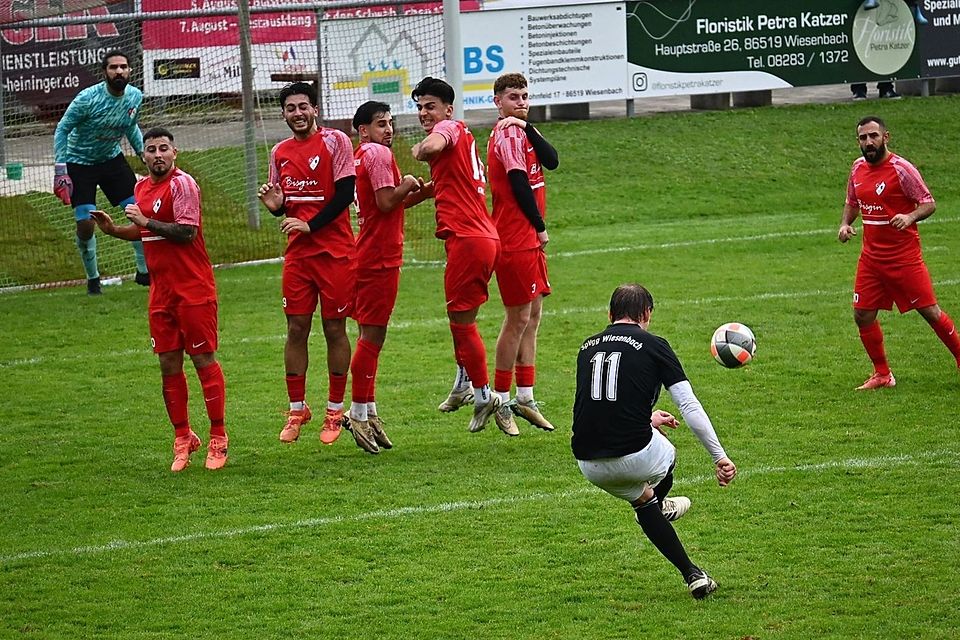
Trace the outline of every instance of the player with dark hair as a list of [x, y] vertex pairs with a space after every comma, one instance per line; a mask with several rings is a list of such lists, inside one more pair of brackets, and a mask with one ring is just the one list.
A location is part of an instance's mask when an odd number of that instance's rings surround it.
[[[318, 113], [316, 92], [310, 84], [297, 82], [282, 89], [279, 97], [283, 118], [294, 135], [274, 146], [270, 154], [268, 182], [259, 188], [259, 197], [273, 215], [281, 218], [280, 229], [288, 238], [282, 274], [282, 304], [287, 320], [287, 338], [284, 353], [286, 383], [290, 405], [287, 420], [280, 434], [280, 442], [291, 443], [298, 439], [303, 425], [310, 421], [312, 414], [305, 400], [308, 342], [313, 316], [319, 302], [326, 346], [329, 384], [327, 408], [320, 439], [323, 444], [332, 444], [339, 436], [344, 422], [343, 402], [351, 356], [351, 347], [346, 331], [346, 318], [350, 315], [354, 297], [356, 253], [348, 207], [354, 197], [355, 173], [352, 145], [348, 136], [339, 130], [317, 126], [316, 120]], [[379, 449], [369, 429], [356, 428], [353, 433], [358, 446], [371, 453], [378, 453]]]
[[[518, 73], [507, 73], [497, 78], [493, 86], [494, 98], [500, 117], [489, 138], [487, 160], [493, 203], [493, 217], [501, 243], [501, 253], [496, 266], [497, 283], [505, 309], [504, 320], [497, 340], [494, 382], [494, 391], [501, 399], [502, 405], [494, 417], [498, 425], [507, 435], [520, 435], [512, 414], [522, 417], [541, 430], [553, 431], [554, 427], [541, 413], [533, 394], [538, 329], [541, 321], [543, 298], [551, 293], [544, 249], [549, 240], [544, 220], [546, 213], [546, 188], [543, 169], [555, 170], [559, 164], [557, 152], [527, 120], [529, 100], [526, 77]], [[517, 395], [511, 402], [510, 395], [514, 370], [516, 371]]]
[[500, 249], [497, 231], [486, 209], [484, 166], [477, 153], [476, 141], [464, 122], [453, 119], [454, 89], [443, 80], [426, 76], [411, 92], [416, 103], [420, 122], [427, 136], [411, 148], [416, 160], [429, 162], [434, 188], [437, 226], [435, 235], [444, 241], [446, 260], [444, 283], [446, 306], [458, 369], [453, 389], [438, 409], [444, 412], [454, 411], [471, 402], [475, 404], [468, 431], [481, 431], [500, 406], [500, 398], [490, 392], [485, 346], [476, 325], [479, 308], [488, 298], [488, 286]]
[[651, 542], [682, 574], [694, 598], [702, 599], [717, 588], [716, 582], [690, 560], [671, 523], [684, 515], [691, 505], [689, 497], [666, 497], [672, 487], [676, 450], [663, 433], [662, 427], [676, 428], [678, 422], [670, 413], [653, 409], [659, 397], [661, 387], [665, 387], [685, 420], [712, 458], [718, 483], [725, 487], [735, 478], [737, 469], [720, 444], [710, 420], [696, 396], [675, 353], [665, 339], [648, 332], [654, 305], [651, 294], [639, 284], [623, 284], [614, 291], [609, 306], [610, 325], [602, 332], [588, 338], [582, 343], [577, 360], [576, 389], [573, 420], [572, 449], [581, 471], [590, 482], [614, 496], [630, 503], [635, 512], [635, 519]]
[[[137, 122], [144, 94], [139, 89], [129, 84], [131, 70], [126, 54], [118, 50], [111, 50], [104, 55], [101, 64], [105, 80], [78, 93], [57, 125], [54, 137], [55, 160], [54, 193], [64, 204], [73, 206], [76, 224], [76, 243], [86, 274], [88, 295], [102, 294], [96, 248], [95, 224], [89, 212], [96, 209], [96, 190], [98, 185], [112, 205], [123, 207], [134, 203], [133, 189], [137, 179], [122, 153], [120, 141], [125, 136], [138, 156], [143, 155], [143, 138]], [[142, 244], [138, 239], [133, 244], [137, 272], [134, 280], [145, 287], [150, 283]]]
[[388, 323], [396, 302], [403, 256], [403, 229], [405, 208], [421, 202], [425, 196], [421, 191], [424, 182], [411, 175], [402, 176], [391, 149], [393, 140], [393, 122], [389, 104], [368, 100], [357, 109], [352, 124], [358, 134], [360, 143], [354, 154], [357, 175], [356, 184], [356, 201], [359, 232], [357, 239], [357, 281], [353, 315], [359, 326], [359, 335], [351, 364], [352, 385], [349, 418], [352, 429], [370, 430], [380, 448], [391, 448], [392, 444], [385, 432], [375, 403], [375, 382], [379, 356], [385, 340]]
[[224, 427], [225, 404], [225, 381], [222, 369], [216, 358], [218, 340], [217, 299], [215, 280], [203, 238], [199, 187], [192, 177], [176, 167], [177, 151], [172, 133], [162, 128], [152, 128], [144, 134], [144, 157], [150, 176], [139, 181], [135, 188], [136, 203], [126, 205], [125, 214], [131, 224], [117, 226], [106, 212], [95, 210], [89, 212], [103, 232], [122, 239], [144, 241], [145, 255], [152, 277], [149, 304], [149, 321], [151, 342], [160, 362], [164, 403], [175, 432], [172, 471], [179, 472], [188, 467], [190, 455], [203, 445], [191, 428], [188, 416], [188, 389], [183, 367], [184, 351], [190, 356], [200, 381], [210, 425], [206, 469], [221, 469], [227, 462], [228, 438]]
[[844, 243], [857, 233], [852, 225], [859, 214], [862, 218], [864, 233], [862, 250], [857, 266], [853, 298], [854, 319], [864, 347], [874, 366], [874, 373], [857, 390], [867, 390], [895, 386], [896, 382], [886, 358], [883, 333], [877, 318], [879, 309], [891, 310], [895, 302], [901, 314], [916, 309], [947, 347], [960, 367], [960, 341], [953, 321], [938, 305], [929, 273], [923, 259], [919, 232], [916, 223], [931, 216], [937, 206], [921, 175], [911, 163], [887, 149], [891, 135], [882, 119], [869, 115], [857, 123], [857, 137], [862, 157], [854, 162], [848, 179], [847, 194], [838, 233], [839, 242]]

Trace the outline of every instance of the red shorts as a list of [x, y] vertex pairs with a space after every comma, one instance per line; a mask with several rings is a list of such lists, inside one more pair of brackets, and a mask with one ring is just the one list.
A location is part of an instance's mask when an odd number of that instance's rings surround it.
[[508, 252], [502, 252], [499, 257], [496, 266], [497, 283], [504, 306], [510, 307], [528, 304], [538, 296], [545, 296], [551, 293], [550, 286], [547, 275], [546, 255], [541, 248], [537, 248], [522, 251]]
[[447, 311], [466, 311], [480, 307], [488, 298], [488, 287], [500, 250], [499, 240], [493, 238], [477, 237], [463, 237], [451, 236], [445, 240], [446, 264], [444, 275], [444, 287]]
[[857, 309], [879, 309], [890, 310], [895, 302], [901, 313], [933, 305], [937, 302], [927, 267], [923, 262], [907, 265], [881, 265], [861, 257], [858, 263], [854, 287], [853, 306]]
[[301, 258], [286, 259], [282, 271], [282, 304], [286, 315], [312, 315], [315, 311], [319, 300], [322, 319], [335, 319], [344, 318], [350, 315], [355, 289], [355, 261], [352, 257], [337, 258], [324, 253]]
[[353, 317], [360, 325], [387, 326], [396, 302], [400, 277], [400, 267], [386, 267], [388, 268], [361, 269], [357, 271]]
[[183, 350], [190, 355], [216, 352], [218, 345], [218, 306], [216, 300], [201, 304], [153, 308], [149, 310], [149, 327], [151, 338], [151, 345], [155, 353], [162, 353]]

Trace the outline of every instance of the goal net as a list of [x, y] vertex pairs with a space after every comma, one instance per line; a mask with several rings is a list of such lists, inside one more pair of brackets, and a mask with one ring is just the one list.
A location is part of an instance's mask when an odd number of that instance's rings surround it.
[[[235, 0], [65, 0], [0, 0], [1, 109], [0, 186], [0, 288], [83, 281], [84, 273], [74, 241], [74, 213], [53, 195], [53, 135], [58, 121], [77, 92], [102, 80], [100, 65], [104, 52], [117, 49], [127, 53], [133, 70], [131, 83], [145, 93], [139, 127], [164, 126], [174, 134], [179, 166], [196, 178], [201, 187], [205, 240], [213, 263], [234, 264], [280, 257], [285, 241], [271, 215], [256, 201], [255, 187], [266, 179], [268, 153], [275, 143], [289, 136], [277, 99], [280, 88], [296, 80], [316, 84], [324, 123], [348, 131], [357, 106], [372, 98], [389, 104], [399, 127], [393, 149], [403, 172], [427, 177], [430, 169], [410, 157], [410, 145], [422, 136], [409, 93], [423, 75], [444, 76], [442, 2], [338, 2], [249, 0], [250, 15], [240, 15]], [[433, 207], [422, 205], [407, 214], [407, 259], [430, 260], [441, 258], [442, 248], [433, 237]], [[133, 252], [127, 243], [98, 233], [98, 256], [101, 279], [134, 274]], [[147, 171], [126, 140], [121, 143], [130, 165], [141, 175]], [[98, 192], [97, 206], [122, 219], [122, 213]], [[245, 24], [250, 57], [244, 56], [240, 43]], [[254, 107], [244, 115], [244, 95]]]

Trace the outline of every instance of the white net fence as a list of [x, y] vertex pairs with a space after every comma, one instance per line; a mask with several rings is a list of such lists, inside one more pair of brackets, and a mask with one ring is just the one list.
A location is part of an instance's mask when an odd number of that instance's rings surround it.
[[[328, 125], [346, 129], [358, 105], [371, 98], [388, 103], [401, 126], [394, 150], [403, 170], [423, 175], [427, 168], [412, 161], [408, 149], [413, 138], [421, 135], [413, 117], [412, 88], [424, 75], [444, 76], [442, 2], [361, 2], [345, 3], [250, 0], [248, 15], [232, 0], [125, 0], [114, 2], [48, 2], [0, 0], [0, 47], [2, 104], [0, 126], [0, 288], [80, 281], [84, 272], [74, 244], [75, 226], [73, 212], [52, 194], [55, 126], [77, 92], [102, 80], [100, 65], [104, 52], [123, 50], [133, 67], [131, 83], [145, 93], [139, 121], [142, 130], [160, 125], [173, 131], [180, 154], [177, 164], [197, 178], [202, 190], [205, 239], [214, 263], [235, 263], [279, 257], [285, 244], [270, 216], [256, 201], [255, 188], [265, 177], [269, 148], [289, 135], [277, 99], [280, 88], [293, 81], [313, 82], [319, 89], [322, 117]], [[133, 253], [124, 242], [98, 235], [100, 277], [131, 275], [134, 270]], [[432, 260], [441, 250], [432, 237], [432, 216], [408, 216], [408, 257]], [[146, 171], [126, 141], [122, 145], [135, 172]], [[98, 207], [117, 212], [98, 192]]]

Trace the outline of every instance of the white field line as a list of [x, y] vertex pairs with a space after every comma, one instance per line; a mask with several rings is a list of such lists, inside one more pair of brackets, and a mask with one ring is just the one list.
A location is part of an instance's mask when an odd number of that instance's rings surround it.
[[[710, 305], [718, 303], [760, 301], [784, 299], [792, 300], [800, 298], [846, 296], [850, 295], [852, 289], [846, 288], [832, 291], [819, 289], [797, 292], [765, 292], [747, 296], [721, 296], [670, 301], [672, 305], [684, 306], [689, 305]], [[54, 363], [62, 363], [82, 361], [94, 358], [98, 360], [116, 357], [147, 356], [152, 354], [148, 349], [126, 349], [93, 354], [82, 353], [74, 355], [40, 356], [0, 361], [0, 369], [4, 369]], [[447, 326], [449, 321], [445, 317], [439, 316], [435, 318], [391, 322], [390, 329], [397, 330]], [[603, 314], [608, 310], [604, 305], [594, 307], [571, 307], [560, 309], [548, 309], [542, 313], [546, 317], [586, 314]], [[235, 340], [225, 340], [220, 343], [221, 348], [235, 344], [248, 344], [268, 342], [282, 342], [287, 338], [282, 333], [272, 335], [248, 336]], [[960, 279], [948, 279], [933, 282], [935, 287], [946, 287], [960, 285]]]
[[[576, 497], [600, 491], [590, 486], [576, 489], [552, 493], [540, 493], [472, 501], [463, 501], [379, 510], [348, 516], [336, 516], [306, 519], [284, 523], [271, 523], [231, 529], [202, 532], [143, 540], [115, 540], [105, 544], [56, 549], [26, 551], [0, 557], [0, 566], [27, 560], [93, 555], [121, 551], [159, 547], [299, 529], [313, 529], [337, 524], [370, 521], [384, 521], [402, 518], [463, 511]], [[749, 477], [796, 472], [807, 473], [836, 469], [888, 469], [902, 466], [919, 465], [932, 461], [960, 462], [960, 451], [941, 450], [920, 453], [868, 458], [855, 458], [792, 466], [760, 466], [739, 470], [740, 482]], [[677, 479], [675, 485], [679, 487], [714, 482], [715, 476], [710, 474]]]

